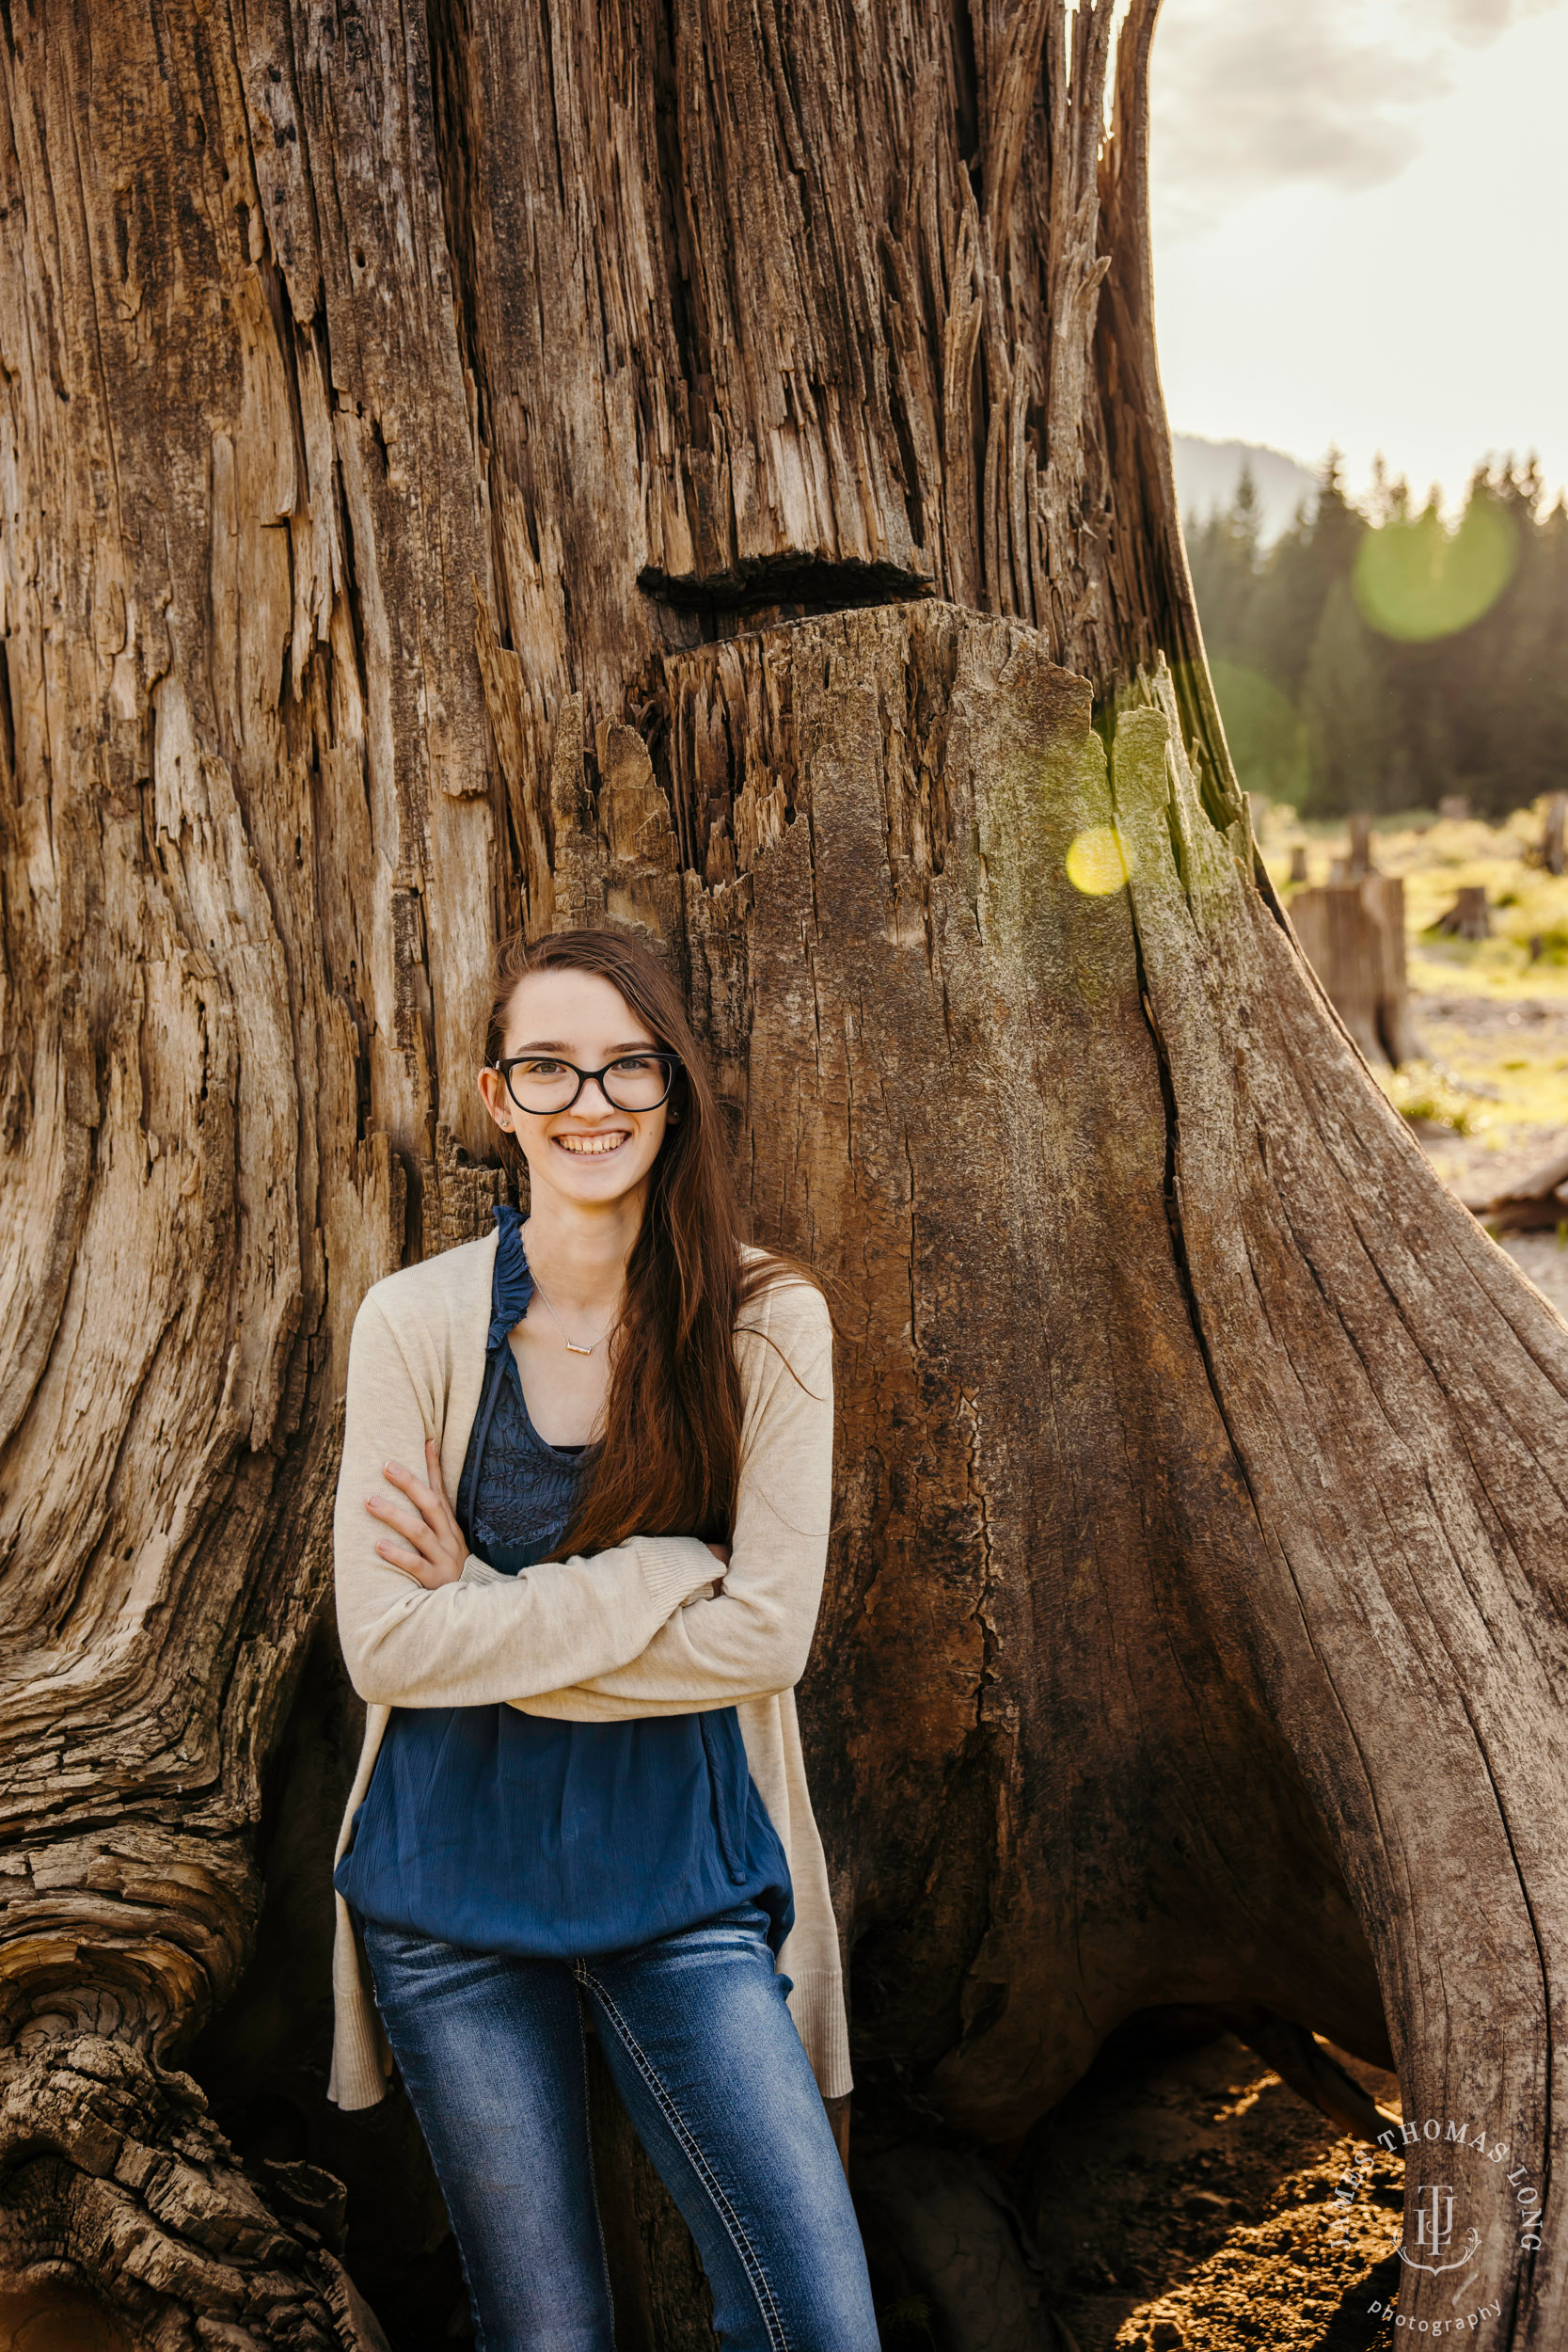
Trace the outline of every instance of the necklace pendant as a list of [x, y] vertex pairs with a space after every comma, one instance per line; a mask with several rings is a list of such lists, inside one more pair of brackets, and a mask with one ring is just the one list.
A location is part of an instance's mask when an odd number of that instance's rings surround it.
[[593, 1345], [584, 1347], [574, 1343], [567, 1339], [564, 1343], [568, 1353], [583, 1357], [590, 1357], [594, 1351]]

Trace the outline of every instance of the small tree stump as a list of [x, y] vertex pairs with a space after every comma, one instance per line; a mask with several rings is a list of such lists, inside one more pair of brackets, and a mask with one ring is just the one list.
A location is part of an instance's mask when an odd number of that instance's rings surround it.
[[1467, 821], [1471, 815], [1471, 804], [1468, 796], [1459, 794], [1440, 797], [1438, 803], [1438, 813], [1440, 818], [1448, 821]]
[[1298, 843], [1291, 848], [1289, 882], [1293, 885], [1304, 884], [1308, 881], [1307, 852], [1306, 844]]
[[1345, 880], [1357, 881], [1375, 871], [1371, 856], [1370, 820], [1366, 815], [1353, 815], [1349, 819], [1350, 844]]
[[1355, 882], [1342, 881], [1299, 893], [1291, 904], [1291, 917], [1302, 947], [1341, 1020], [1370, 1063], [1399, 1064], [1420, 1056], [1422, 1048], [1410, 1013], [1404, 931], [1404, 898], [1402, 879], [1371, 873]]
[[1565, 834], [1568, 831], [1568, 790], [1552, 793], [1548, 798], [1540, 863], [1554, 876], [1562, 876], [1565, 866]]
[[1432, 928], [1434, 932], [1473, 941], [1485, 939], [1493, 933], [1484, 886], [1464, 886], [1459, 889], [1454, 904], [1439, 916]]
[[1506, 1190], [1486, 1200], [1467, 1199], [1465, 1205], [1485, 1221], [1495, 1234], [1549, 1229], [1568, 1222], [1568, 1152], [1558, 1152]]

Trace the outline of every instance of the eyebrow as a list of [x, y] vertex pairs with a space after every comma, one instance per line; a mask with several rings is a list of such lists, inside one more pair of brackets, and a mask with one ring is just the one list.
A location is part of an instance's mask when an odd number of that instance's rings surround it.
[[[520, 1055], [540, 1054], [553, 1054], [565, 1057], [571, 1049], [567, 1043], [560, 1041], [534, 1040], [517, 1049]], [[645, 1038], [623, 1042], [610, 1049], [610, 1058], [613, 1059], [623, 1055], [637, 1052], [654, 1052], [659, 1050], [651, 1040]]]

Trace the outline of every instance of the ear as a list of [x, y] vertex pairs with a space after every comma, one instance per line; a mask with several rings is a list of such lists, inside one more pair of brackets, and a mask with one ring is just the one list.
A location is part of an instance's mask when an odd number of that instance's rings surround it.
[[[482, 1066], [475, 1082], [488, 1114], [500, 1131], [507, 1134], [515, 1133], [509, 1100], [504, 1084], [490, 1064]], [[491, 1098], [494, 1091], [499, 1094], [499, 1104]]]

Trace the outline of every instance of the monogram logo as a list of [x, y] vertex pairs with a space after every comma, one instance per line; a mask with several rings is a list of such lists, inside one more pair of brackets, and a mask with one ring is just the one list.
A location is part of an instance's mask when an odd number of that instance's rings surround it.
[[1453, 2189], [1448, 2183], [1421, 2185], [1412, 2198], [1417, 2226], [1416, 2252], [1402, 2241], [1398, 2249], [1401, 2259], [1410, 2268], [1439, 2274], [1465, 2267], [1472, 2261], [1480, 2244], [1480, 2231], [1470, 2226], [1462, 2251], [1451, 2260], [1438, 2259], [1449, 2250], [1453, 2238]]

